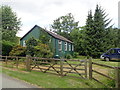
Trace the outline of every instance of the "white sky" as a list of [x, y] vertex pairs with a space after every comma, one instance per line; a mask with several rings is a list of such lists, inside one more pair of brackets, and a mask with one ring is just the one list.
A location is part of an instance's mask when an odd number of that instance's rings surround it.
[[21, 37], [31, 29], [34, 25], [38, 25], [44, 28], [50, 29], [49, 28], [53, 21], [54, 20], [61, 16], [66, 15], [68, 13], [72, 13], [74, 15], [75, 21], [79, 21], [79, 26], [84, 26], [85, 24], [86, 19], [88, 14], [88, 11], [91, 9], [93, 12], [93, 14], [96, 7], [96, 3], [97, 4], [101, 5], [103, 9], [105, 9], [107, 14], [109, 14], [108, 17], [109, 18], [113, 19], [112, 23], [110, 24], [114, 24], [114, 27], [118, 27], [118, 1], [120, 1], [120, 0], [0, 0], [0, 4], [5, 5], [9, 5], [17, 15], [20, 19], [21, 17], [22, 24], [21, 31], [16, 35]]

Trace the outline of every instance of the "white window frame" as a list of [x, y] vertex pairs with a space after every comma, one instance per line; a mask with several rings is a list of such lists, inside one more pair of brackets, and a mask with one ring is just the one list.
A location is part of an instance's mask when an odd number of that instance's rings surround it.
[[65, 51], [67, 51], [67, 42], [65, 42]]
[[74, 51], [74, 45], [72, 45], [72, 51]]
[[62, 41], [60, 40], [58, 40], [58, 48], [60, 52], [62, 49]]
[[69, 44], [69, 51], [71, 51], [71, 44]]
[[26, 42], [27, 41], [23, 40], [23, 47], [26, 47]]

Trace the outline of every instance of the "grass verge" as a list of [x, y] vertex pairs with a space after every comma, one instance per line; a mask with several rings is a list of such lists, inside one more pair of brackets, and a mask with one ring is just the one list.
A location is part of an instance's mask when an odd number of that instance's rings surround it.
[[26, 81], [32, 84], [34, 84], [41, 87], [46, 88], [105, 88], [104, 86], [92, 80], [84, 79], [79, 79], [68, 77], [61, 77], [56, 75], [45, 73], [33, 71], [29, 72], [18, 71], [10, 69], [3, 68], [2, 72], [10, 76]]

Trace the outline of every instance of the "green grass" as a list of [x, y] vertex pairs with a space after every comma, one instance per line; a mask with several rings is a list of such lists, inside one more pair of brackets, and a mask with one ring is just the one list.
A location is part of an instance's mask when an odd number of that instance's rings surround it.
[[[104, 86], [94, 81], [95, 80], [81, 79], [72, 78], [65, 76], [67, 77], [62, 77], [55, 75], [46, 73], [38, 72], [33, 71], [25, 73], [25, 72], [25, 70], [24, 69], [20, 69], [20, 71], [14, 71], [12, 70], [5, 69], [3, 68], [2, 72], [16, 78], [26, 81], [32, 84], [34, 84], [41, 87], [46, 88], [104, 88]], [[107, 65], [112, 66], [118, 66], [118, 62], [114, 61], [106, 61], [99, 59], [94, 59], [91, 61], [98, 63]], [[92, 74], [94, 75], [100, 80], [105, 83], [109, 86], [113, 86], [114, 88], [114, 81], [107, 80], [105, 77], [98, 76], [100, 75]], [[111, 73], [111, 71], [108, 67], [108, 69], [105, 70], [105, 68], [103, 67], [98, 66], [94, 65], [92, 66], [98, 70], [101, 70], [102, 69], [104, 74], [105, 72], [106, 74], [106, 70], [109, 72], [109, 69]], [[87, 58], [84, 56], [78, 56], [80, 57], [76, 58], [77, 59], [83, 60]], [[79, 64], [78, 62], [70, 61], [67, 62], [74, 64]], [[24, 71], [24, 72], [20, 72], [23, 71]]]
[[120, 62], [116, 61], [107, 61], [99, 59], [94, 59], [91, 61], [98, 63], [111, 66], [116, 66], [117, 67]]
[[33, 71], [25, 73], [26, 72], [15, 71], [3, 68], [2, 72], [3, 70], [3, 74], [4, 73], [13, 77], [26, 81], [32, 84], [34, 84], [41, 87], [46, 88], [104, 88], [104, 86], [92, 80], [84, 79], [78, 79], [69, 77], [65, 76], [67, 77], [62, 77], [55, 75], [52, 74], [39, 72]]

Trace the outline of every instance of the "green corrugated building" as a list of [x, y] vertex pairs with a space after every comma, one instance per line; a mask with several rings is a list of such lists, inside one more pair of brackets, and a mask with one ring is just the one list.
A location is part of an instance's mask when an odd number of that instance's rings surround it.
[[35, 39], [39, 39], [42, 35], [42, 34], [46, 33], [50, 39], [50, 42], [54, 51], [53, 50], [54, 54], [54, 57], [58, 57], [56, 56], [60, 57], [63, 56], [63, 57], [68, 54], [71, 54], [72, 56], [74, 49], [73, 42], [69, 40], [64, 37], [54, 33], [46, 30], [42, 28], [37, 25], [35, 25], [32, 29], [25, 34], [20, 40], [20, 45], [25, 46], [26, 46], [25, 41], [32, 37], [37, 38]]

